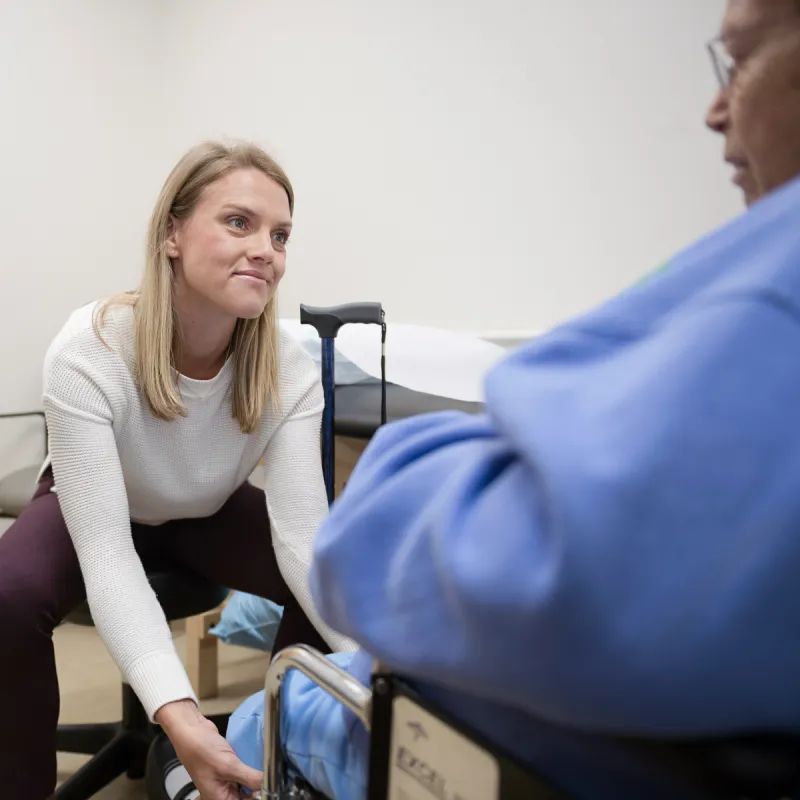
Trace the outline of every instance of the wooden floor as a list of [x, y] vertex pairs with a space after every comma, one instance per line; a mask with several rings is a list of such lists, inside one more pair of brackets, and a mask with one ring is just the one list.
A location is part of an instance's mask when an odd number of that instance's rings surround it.
[[[119, 673], [94, 629], [66, 624], [58, 628], [55, 633], [56, 656], [61, 690], [61, 721], [72, 723], [119, 720], [120, 714], [120, 680]], [[253, 650], [219, 645], [219, 696], [202, 704], [205, 713], [218, 713], [232, 710], [246, 697], [261, 690], [269, 661], [269, 655]], [[97, 800], [147, 800], [142, 782], [135, 782], [123, 777], [96, 796]], [[59, 754], [59, 781], [63, 781], [85, 762], [86, 757]], [[176, 645], [183, 658], [183, 634], [179, 631], [175, 632]]]

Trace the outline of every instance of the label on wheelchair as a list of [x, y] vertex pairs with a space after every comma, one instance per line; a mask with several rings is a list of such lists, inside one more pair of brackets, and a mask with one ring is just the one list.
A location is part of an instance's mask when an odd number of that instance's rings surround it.
[[496, 759], [487, 751], [406, 697], [400, 695], [395, 697], [393, 703], [388, 790], [388, 800], [495, 800], [499, 798], [500, 782], [500, 767]]

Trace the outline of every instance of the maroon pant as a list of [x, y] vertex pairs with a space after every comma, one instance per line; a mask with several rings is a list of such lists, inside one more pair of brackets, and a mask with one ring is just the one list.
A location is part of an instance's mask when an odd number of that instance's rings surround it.
[[[0, 539], [0, 797], [45, 800], [56, 788], [55, 738], [60, 701], [52, 638], [53, 629], [86, 598], [79, 564], [55, 494], [51, 493], [52, 477], [45, 475], [28, 507]], [[240, 487], [217, 513], [210, 518], [173, 521], [157, 527], [132, 524], [134, 543], [146, 569], [173, 568], [192, 572], [225, 587], [265, 597], [285, 607], [274, 647], [275, 651], [296, 643], [306, 643], [327, 653], [329, 649], [292, 596], [280, 572], [271, 543], [265, 493], [249, 484]]]

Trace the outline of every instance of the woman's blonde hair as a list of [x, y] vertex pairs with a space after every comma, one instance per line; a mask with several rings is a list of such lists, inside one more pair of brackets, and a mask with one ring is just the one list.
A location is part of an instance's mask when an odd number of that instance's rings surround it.
[[[182, 220], [190, 216], [206, 187], [233, 170], [247, 168], [258, 169], [285, 189], [289, 200], [290, 212], [294, 212], [294, 192], [288, 177], [276, 162], [260, 148], [250, 143], [225, 144], [218, 142], [205, 142], [193, 148], [183, 156], [165, 181], [151, 216], [147, 233], [144, 272], [139, 290], [114, 296], [102, 305], [95, 320], [95, 331], [98, 335], [109, 307], [114, 304], [132, 305], [134, 310], [136, 377], [139, 388], [156, 418], [171, 420], [186, 414], [173, 372], [176, 351], [180, 346], [180, 332], [173, 302], [173, 269], [166, 250], [171, 218]], [[279, 407], [279, 336], [275, 295], [256, 319], [238, 319], [230, 345], [233, 364], [232, 412], [243, 433], [250, 433], [257, 429], [268, 401]]]

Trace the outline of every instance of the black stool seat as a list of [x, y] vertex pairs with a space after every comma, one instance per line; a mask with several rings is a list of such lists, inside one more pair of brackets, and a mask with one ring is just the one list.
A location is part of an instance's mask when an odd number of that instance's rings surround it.
[[[130, 686], [122, 683], [122, 719], [118, 722], [58, 726], [56, 737], [56, 751], [93, 755], [92, 759], [56, 790], [56, 800], [88, 800], [123, 773], [134, 780], [144, 778], [149, 750], [159, 735], [160, 729], [150, 722], [143, 707]], [[149, 573], [147, 577], [163, 609], [168, 621], [183, 619], [210, 611], [218, 607], [227, 598], [228, 590], [191, 573], [158, 571]], [[66, 617], [66, 621], [83, 626], [92, 626], [93, 622], [88, 603], [84, 602]], [[227, 722], [227, 715], [211, 718], [223, 733]]]
[[[224, 601], [228, 594], [228, 589], [216, 585], [203, 578], [187, 572], [152, 572], [147, 575], [150, 584], [156, 595], [168, 621], [183, 619], [201, 614], [214, 609]], [[65, 618], [69, 622], [84, 626], [94, 626], [88, 603], [85, 601]]]

